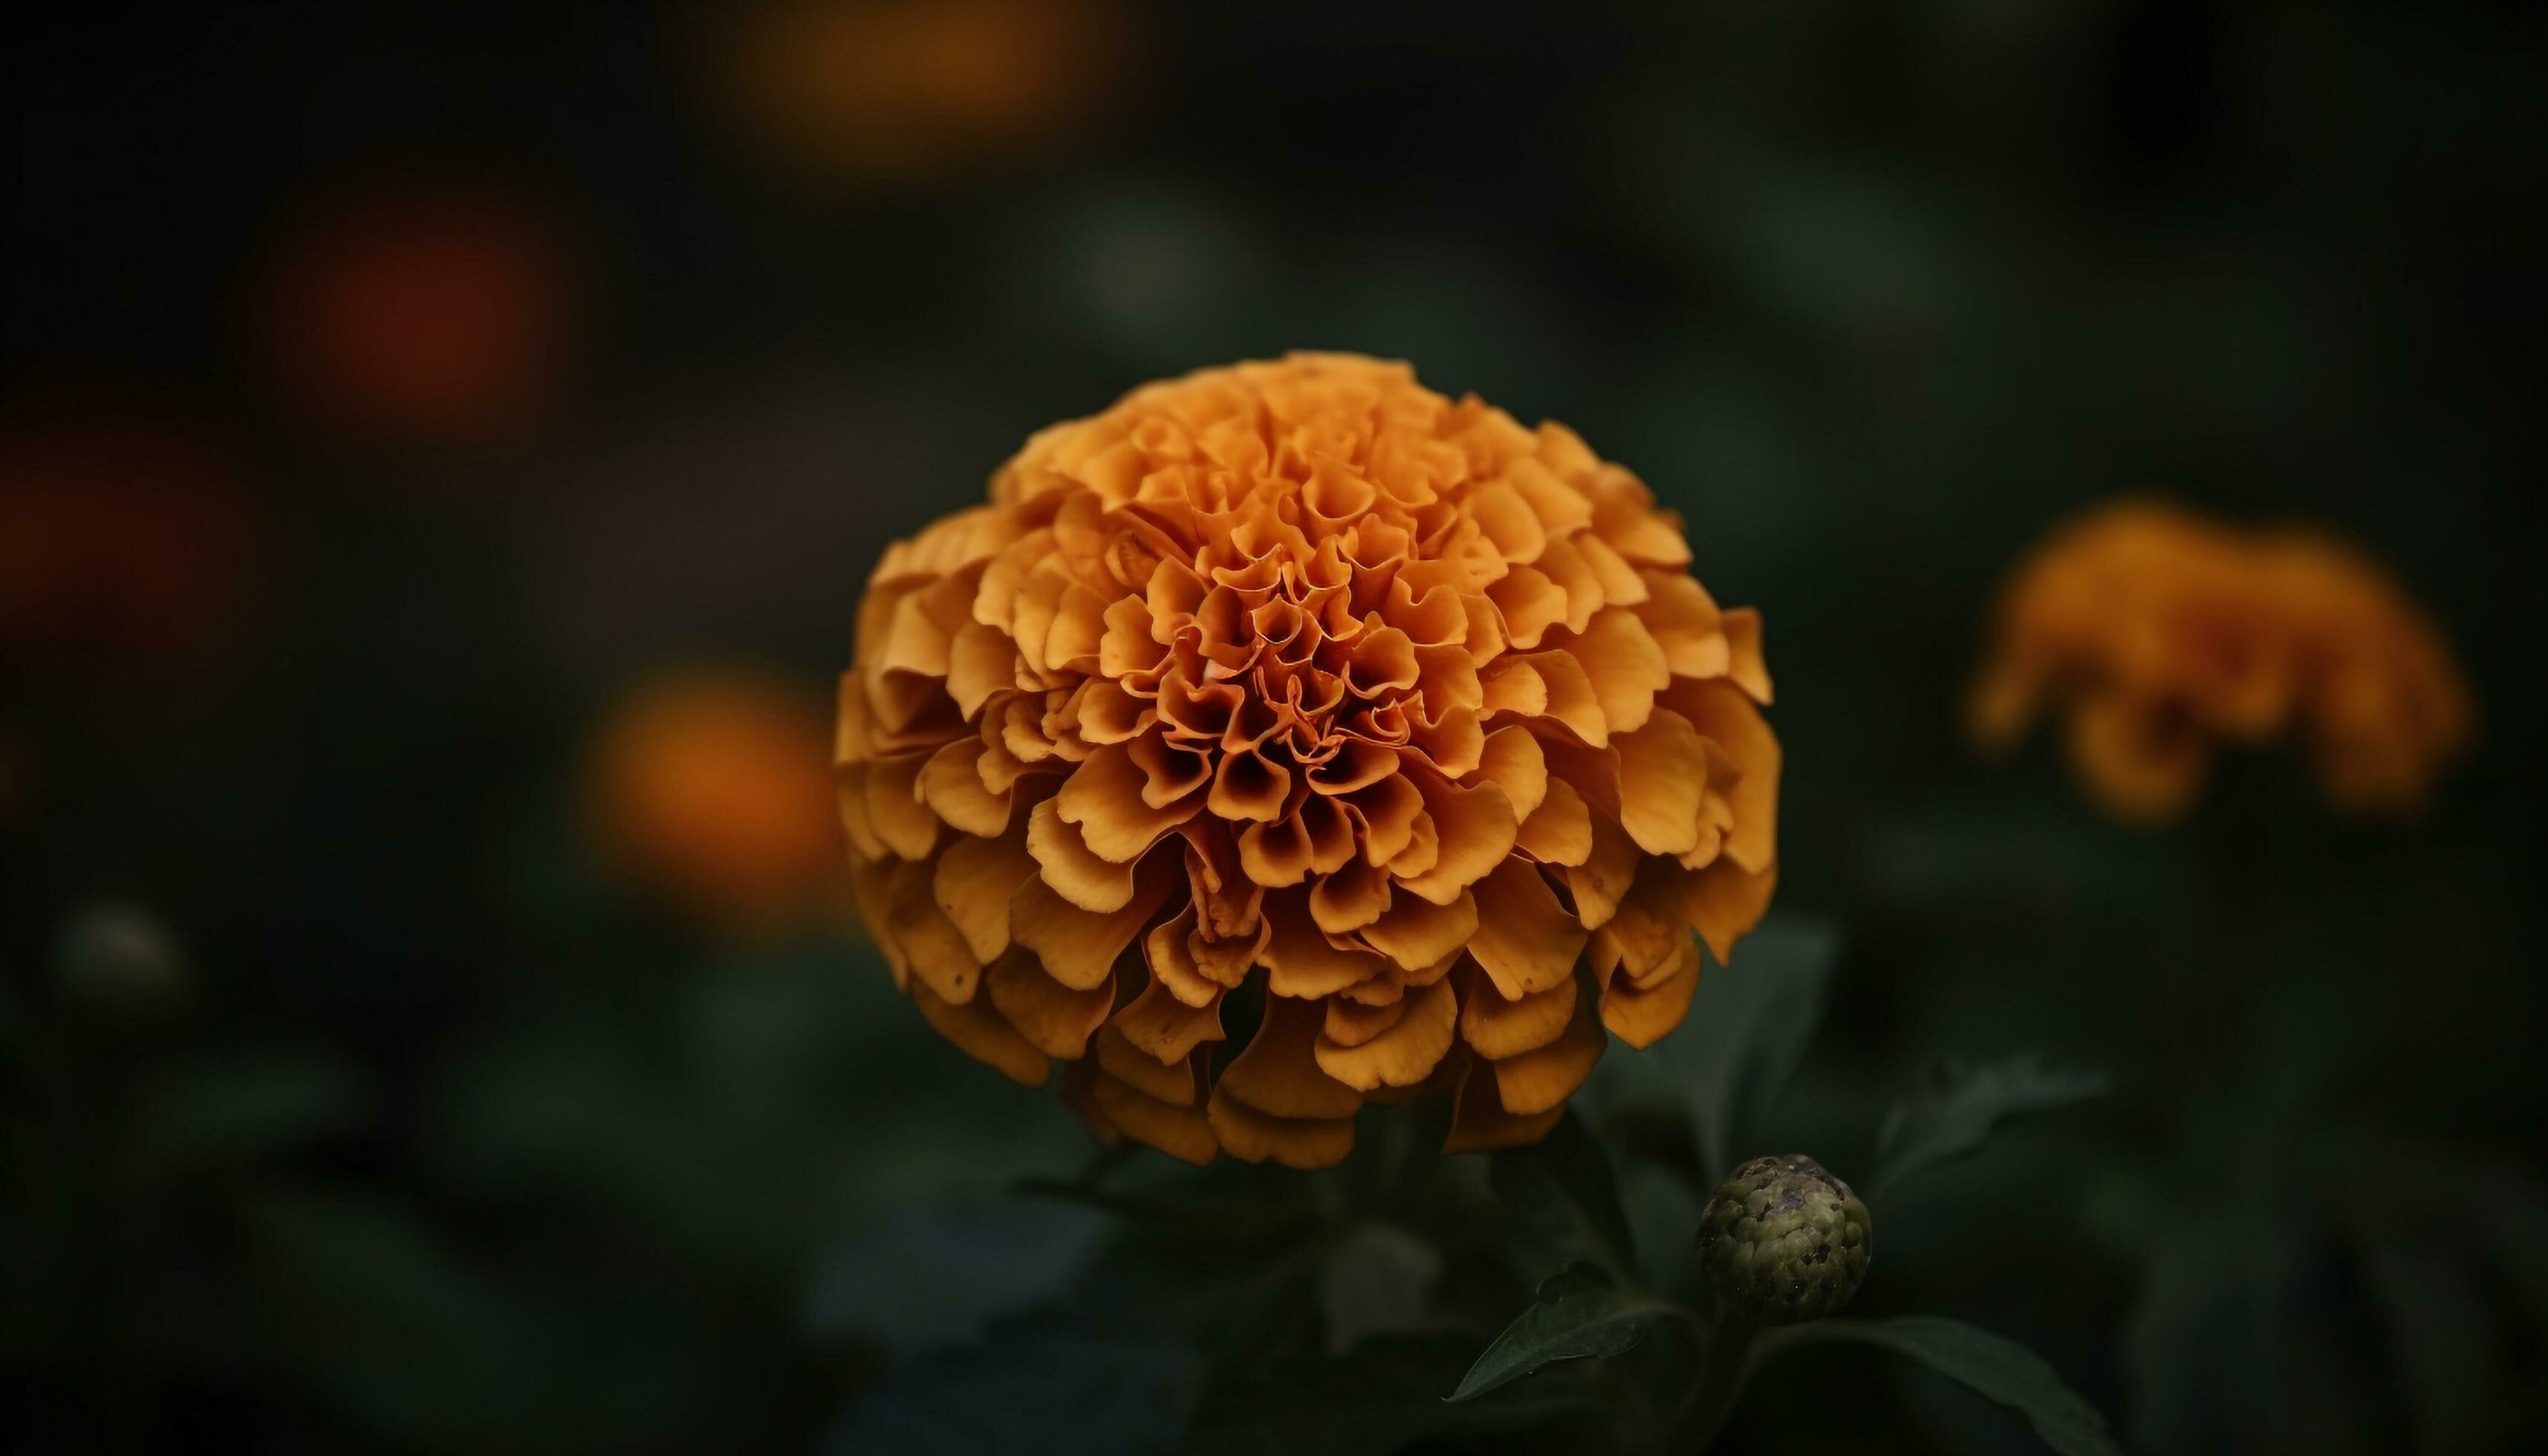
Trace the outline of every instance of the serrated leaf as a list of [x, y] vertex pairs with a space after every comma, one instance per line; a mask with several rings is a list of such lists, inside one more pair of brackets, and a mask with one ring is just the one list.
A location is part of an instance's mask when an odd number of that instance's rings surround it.
[[2051, 1366], [2020, 1343], [1956, 1320], [1936, 1317], [1913, 1316], [1879, 1320], [1827, 1320], [1778, 1331], [1770, 1337], [1780, 1350], [1815, 1341], [1867, 1344], [1905, 1355], [2026, 1418], [2039, 1437], [2060, 1456], [2122, 1456], [2122, 1448], [2102, 1413], [2064, 1381]]
[[1878, 1136], [1878, 1170], [1867, 1186], [1870, 1194], [1893, 1187], [1908, 1176], [1952, 1162], [1976, 1150], [1999, 1125], [2025, 1116], [2059, 1109], [2105, 1093], [2111, 1084], [2100, 1074], [2049, 1069], [2038, 1053], [2028, 1052], [1972, 1067], [1949, 1067], [1921, 1092], [1896, 1102], [1888, 1112]]
[[1634, 1245], [1607, 1156], [1570, 1110], [1539, 1143], [1497, 1151], [1491, 1163], [1490, 1182], [1532, 1239], [1556, 1253], [1560, 1263], [1590, 1262], [1618, 1277], [1632, 1269]]
[[1634, 1348], [1653, 1324], [1667, 1318], [1692, 1319], [1685, 1309], [1643, 1291], [1620, 1288], [1596, 1267], [1578, 1263], [1541, 1283], [1532, 1304], [1479, 1357], [1447, 1400], [1459, 1403], [1477, 1398], [1558, 1361], [1615, 1356]]
[[1774, 1099], [1796, 1067], [1819, 1025], [1841, 948], [1841, 934], [1827, 923], [1774, 918], [1741, 943], [1727, 964], [1705, 966], [1691, 1010], [1682, 1029], [1658, 1048], [1674, 1073], [1689, 1115], [1706, 1183], [1712, 1184], [1730, 1168], [1736, 1140]]

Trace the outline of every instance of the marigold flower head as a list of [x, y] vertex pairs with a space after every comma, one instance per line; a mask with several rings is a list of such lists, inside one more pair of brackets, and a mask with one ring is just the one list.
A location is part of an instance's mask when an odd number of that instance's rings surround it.
[[[899, 982], [949, 1040], [1029, 1086], [1068, 1059], [1073, 1099], [1096, 1125], [1199, 1163], [1217, 1152], [1318, 1167], [1345, 1155], [1360, 1104], [1445, 1090], [1457, 1097], [1449, 1149], [1527, 1142], [1551, 1126], [1614, 1034], [1643, 1047], [1684, 1019], [1700, 967], [1693, 928], [1720, 959], [1761, 918], [1774, 885], [1778, 745], [1759, 711], [1772, 695], [1755, 612], [1720, 609], [1693, 578], [1683, 529], [1636, 479], [1555, 423], [1532, 430], [1474, 398], [1455, 403], [1420, 386], [1405, 364], [1301, 353], [1145, 386], [1101, 414], [1042, 430], [992, 478], [989, 503], [945, 518], [884, 554], [860, 612], [857, 664], [842, 680], [836, 763], [857, 891]], [[1243, 1048], [1228, 1044], [1224, 1003], [1245, 987], [1263, 1006]]]
[[2055, 534], [2017, 569], [2000, 599], [1994, 647], [1969, 702], [1970, 726], [1985, 747], [2012, 745], [2046, 709], [2063, 711], [2071, 759], [2090, 791], [2119, 817], [2151, 821], [2179, 814], [2201, 787], [2220, 743], [2262, 745], [2291, 735], [2305, 740], [2328, 799], [2349, 812], [2404, 812], [2419, 806], [2438, 773], [2465, 749], [2475, 718], [2468, 691], [2441, 634], [2376, 563], [2321, 532], [2292, 527], [2244, 531], [2156, 501], [2128, 500], [2108, 505]]

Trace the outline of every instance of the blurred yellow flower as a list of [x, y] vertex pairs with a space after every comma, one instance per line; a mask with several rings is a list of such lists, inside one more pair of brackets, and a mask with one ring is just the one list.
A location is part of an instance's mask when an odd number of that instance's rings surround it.
[[728, 930], [770, 926], [840, 898], [841, 834], [829, 804], [826, 726], [820, 696], [784, 680], [739, 671], [700, 670], [669, 674], [641, 687], [606, 718], [590, 747], [591, 821], [598, 848], [609, 863], [682, 910]]
[[744, 134], [777, 159], [809, 175], [878, 178], [920, 175], [990, 155], [1034, 148], [1099, 111], [1120, 86], [1134, 49], [1125, 8], [1112, 0], [764, 0], [726, 16], [720, 99]]
[[2419, 807], [2437, 774], [2466, 749], [2475, 718], [2468, 690], [2438, 630], [2376, 564], [2322, 533], [2297, 528], [2241, 530], [2160, 502], [2128, 500], [2107, 505], [2058, 532], [2018, 568], [1999, 602], [1994, 647], [1967, 705], [1972, 731], [1986, 748], [2013, 746], [2043, 710], [2063, 712], [2071, 759], [2090, 791], [2120, 818], [2150, 822], [2178, 815], [2199, 791], [2220, 743], [2262, 745], [2290, 735], [2306, 742], [2328, 799], [2347, 811], [2400, 813]]
[[[991, 480], [991, 502], [945, 518], [884, 554], [860, 612], [857, 664], [841, 681], [837, 766], [856, 889], [898, 979], [944, 1036], [1024, 1084], [1042, 1084], [1054, 1057], [1078, 1062], [1065, 1088], [1099, 1125], [1197, 1163], [1218, 1151], [1314, 1167], [1345, 1156], [1361, 1103], [1449, 1091], [1456, 1099], [1450, 1149], [1527, 1142], [1551, 1126], [1614, 1034], [1643, 1047], [1683, 1020], [1699, 974], [1693, 927], [1720, 958], [1758, 922], [1774, 890], [1779, 747], [1759, 710], [1771, 698], [1757, 613], [1721, 609], [1691, 576], [1682, 527], [1629, 472], [1598, 460], [1573, 432], [1426, 391], [1403, 363], [1299, 353], [1142, 387], [1103, 413], [1040, 431]], [[1243, 1049], [1223, 1055], [1225, 1000], [1263, 966], [1261, 1012]]]

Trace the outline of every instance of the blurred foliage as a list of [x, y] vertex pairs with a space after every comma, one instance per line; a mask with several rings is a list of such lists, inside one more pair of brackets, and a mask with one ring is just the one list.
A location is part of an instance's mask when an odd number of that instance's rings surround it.
[[[1687, 1238], [1714, 1173], [1746, 1151], [1803, 1148], [1881, 1192], [1868, 1320], [1939, 1309], [2020, 1342], [2147, 1450], [2528, 1450], [2548, 1431], [2548, 1228], [2535, 852], [2543, 711], [2533, 577], [2548, 442], [2537, 407], [2546, 17], [2522, 6], [1924, 0], [1496, 13], [1444, 0], [1343, 5], [1091, 7], [1066, 70], [1018, 64], [1018, 36], [929, 41], [920, 8], [438, 5], [13, 7], [0, 30], [14, 128], [0, 292], [0, 1429], [13, 1449], [693, 1450], [1159, 1449], [1611, 1449], [1667, 1415], [1605, 1401], [1595, 1364], [1665, 1390], [1691, 1351], [1672, 1329], [1454, 1407], [1440, 1401], [1544, 1278], [1602, 1248], [1615, 1282], [1696, 1299]], [[1610, 1057], [1581, 1104], [1594, 1139], [1512, 1160], [1430, 1159], [1427, 1128], [1374, 1116], [1379, 1154], [1327, 1179], [1092, 1157], [1074, 1120], [940, 1045], [822, 897], [707, 916], [606, 856], [591, 830], [588, 747], [628, 693], [669, 668], [737, 665], [817, 685], [846, 662], [856, 589], [884, 542], [964, 501], [1023, 434], [1156, 375], [1305, 345], [1410, 357], [1433, 386], [1567, 420], [1685, 514], [1706, 581], [1765, 611], [1786, 756], [1780, 906], [1850, 928], [1828, 982], [1788, 977], [1686, 1027], [1666, 1057]], [[2005, 768], [1973, 764], [1955, 721], [1998, 574], [2075, 505], [2152, 488], [2239, 518], [2306, 516], [2369, 545], [2451, 633], [2482, 704], [2478, 754], [2412, 826], [2337, 824], [2288, 761], [2230, 761], [2191, 823], [2153, 834], [2102, 822], [2042, 746]], [[1733, 1449], [2031, 1449], [2025, 1421], [1905, 1362], [1847, 1343], [1765, 1365], [1728, 1434]], [[358, 226], [371, 199], [457, 199], [441, 229]], [[1583, 1187], [1588, 1156], [1608, 1164], [1616, 1208], [1522, 1191]], [[784, 14], [820, 45], [736, 42], [751, 16]], [[2093, 1068], [2108, 1095], [2024, 1118]], [[758, 56], [782, 105], [737, 104]], [[975, 27], [1038, 7], [964, 5]]]

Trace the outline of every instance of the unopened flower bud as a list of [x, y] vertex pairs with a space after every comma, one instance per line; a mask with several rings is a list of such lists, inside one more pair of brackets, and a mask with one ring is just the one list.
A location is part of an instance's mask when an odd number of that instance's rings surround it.
[[1860, 1288], [1871, 1259], [1871, 1226], [1866, 1208], [1847, 1185], [1807, 1155], [1764, 1156], [1743, 1163], [1714, 1191], [1702, 1211], [1696, 1241], [1705, 1281], [1729, 1307], [1765, 1324], [1788, 1324], [1826, 1318], [1846, 1307]]

